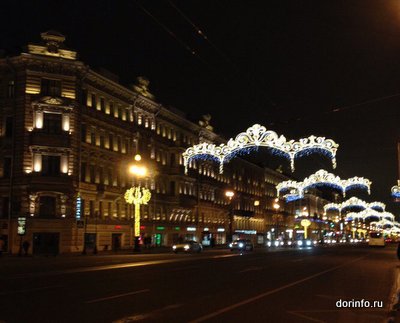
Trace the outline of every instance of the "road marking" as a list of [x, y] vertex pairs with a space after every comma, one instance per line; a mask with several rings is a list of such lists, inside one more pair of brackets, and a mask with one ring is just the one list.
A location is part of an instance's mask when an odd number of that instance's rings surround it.
[[141, 314], [136, 314], [126, 317], [113, 321], [113, 323], [126, 323], [135, 321], [139, 321], [147, 319], [154, 318], [153, 319], [164, 311], [176, 309], [182, 306], [184, 304], [171, 304], [173, 305], [168, 305], [162, 308], [154, 310], [150, 312]]
[[140, 290], [132, 292], [116, 295], [108, 297], [101, 298], [88, 301], [85, 302], [86, 304], [100, 302], [112, 299], [114, 299], [123, 297], [137, 294], [151, 291], [148, 289], [142, 289], [144, 290]]
[[348, 265], [352, 263], [356, 262], [366, 257], [367, 255], [357, 258], [345, 263], [331, 268], [312, 275], [296, 281], [274, 289], [260, 294], [256, 296], [226, 307], [191, 321], [188, 323], [193, 323], [202, 322], [209, 319], [227, 312], [235, 309], [239, 307], [258, 300], [265, 297], [283, 290], [302, 283], [309, 280]]
[[243, 273], [247, 272], [254, 271], [262, 270], [264, 268], [260, 267], [250, 267], [248, 268], [247, 268], [243, 270], [238, 272], [239, 273]]
[[6, 292], [2, 292], [1, 291], [0, 296], [5, 295], [13, 294], [18, 293], [24, 293], [34, 291], [43, 290], [47, 289], [58, 288], [62, 287], [62, 285], [51, 285], [53, 286], [49, 286], [33, 288], [21, 290], [17, 290]]
[[227, 255], [222, 255], [210, 257], [213, 259], [222, 258], [232, 257], [242, 255], [240, 254], [225, 254]]

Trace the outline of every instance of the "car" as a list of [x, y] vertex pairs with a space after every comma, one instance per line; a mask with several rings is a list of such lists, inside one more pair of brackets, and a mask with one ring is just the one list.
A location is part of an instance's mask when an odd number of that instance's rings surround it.
[[237, 250], [242, 251], [252, 251], [254, 248], [254, 246], [250, 239], [238, 239], [236, 240], [235, 240], [231, 243], [229, 245], [231, 251]]
[[298, 239], [297, 241], [296, 239], [296, 243], [295, 241], [297, 247], [302, 248], [309, 248], [313, 246], [313, 241], [309, 239]]
[[199, 253], [203, 251], [203, 247], [202, 244], [193, 240], [188, 240], [181, 243], [174, 244], [172, 247], [172, 249], [174, 253], [183, 252], [188, 253], [195, 252]]

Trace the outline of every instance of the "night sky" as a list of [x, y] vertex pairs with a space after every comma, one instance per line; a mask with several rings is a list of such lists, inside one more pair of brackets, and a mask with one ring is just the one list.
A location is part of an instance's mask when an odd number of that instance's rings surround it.
[[[340, 145], [337, 156], [338, 168], [333, 170], [327, 158], [313, 156], [297, 162], [295, 176], [301, 178], [323, 168], [345, 179], [354, 176], [363, 176], [372, 180], [372, 194], [368, 201], [383, 201], [396, 216], [400, 213], [400, 205], [392, 202], [389, 189], [398, 181], [396, 143], [399, 137], [400, 71], [400, 2], [395, 0], [378, 1], [374, 0], [299, 0], [237, 1], [219, 0], [100, 1], [9, 1], [2, 3], [0, 18], [0, 46], [8, 56], [19, 52], [26, 43], [39, 41], [41, 32], [51, 29], [57, 30], [67, 36], [66, 46], [78, 51], [80, 59], [93, 68], [103, 67], [118, 75], [122, 84], [129, 85], [140, 75], [149, 77], [151, 90], [162, 105], [175, 107], [187, 113], [190, 119], [197, 122], [202, 114], [211, 113], [214, 129], [228, 139], [255, 123], [259, 123], [289, 139], [296, 139], [314, 134], [334, 139]], [[270, 166], [282, 161], [270, 155], [260, 154]], [[283, 164], [288, 169], [289, 162]]]

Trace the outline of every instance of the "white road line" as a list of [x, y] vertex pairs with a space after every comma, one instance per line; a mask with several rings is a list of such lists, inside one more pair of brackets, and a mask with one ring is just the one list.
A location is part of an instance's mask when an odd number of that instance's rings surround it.
[[142, 289], [144, 290], [140, 290], [132, 292], [116, 295], [102, 298], [91, 300], [85, 302], [86, 304], [100, 302], [112, 299], [120, 298], [123, 297], [137, 294], [151, 291], [148, 289]]
[[188, 323], [193, 323], [202, 322], [209, 319], [227, 312], [235, 309], [239, 307], [258, 300], [265, 297], [283, 290], [302, 283], [309, 280], [340, 268], [346, 266], [350, 264], [358, 261], [366, 257], [367, 255], [360, 257], [353, 260], [337, 266], [331, 268], [312, 275], [296, 281], [274, 289], [260, 294], [256, 296], [226, 307], [191, 321]]
[[238, 272], [239, 273], [243, 273], [253, 271], [258, 271], [264, 269], [261, 267], [250, 267], [248, 268], [247, 268]]

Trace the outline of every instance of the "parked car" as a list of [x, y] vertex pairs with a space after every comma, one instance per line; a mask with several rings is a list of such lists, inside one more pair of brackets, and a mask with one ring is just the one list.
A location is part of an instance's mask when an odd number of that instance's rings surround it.
[[254, 246], [250, 239], [238, 239], [229, 244], [229, 246], [231, 251], [237, 250], [242, 251], [252, 251], [254, 248]]
[[193, 240], [189, 240], [181, 243], [175, 244], [172, 247], [172, 249], [174, 253], [183, 252], [189, 253], [192, 252], [197, 252], [199, 253], [203, 251], [203, 247], [202, 244]]

